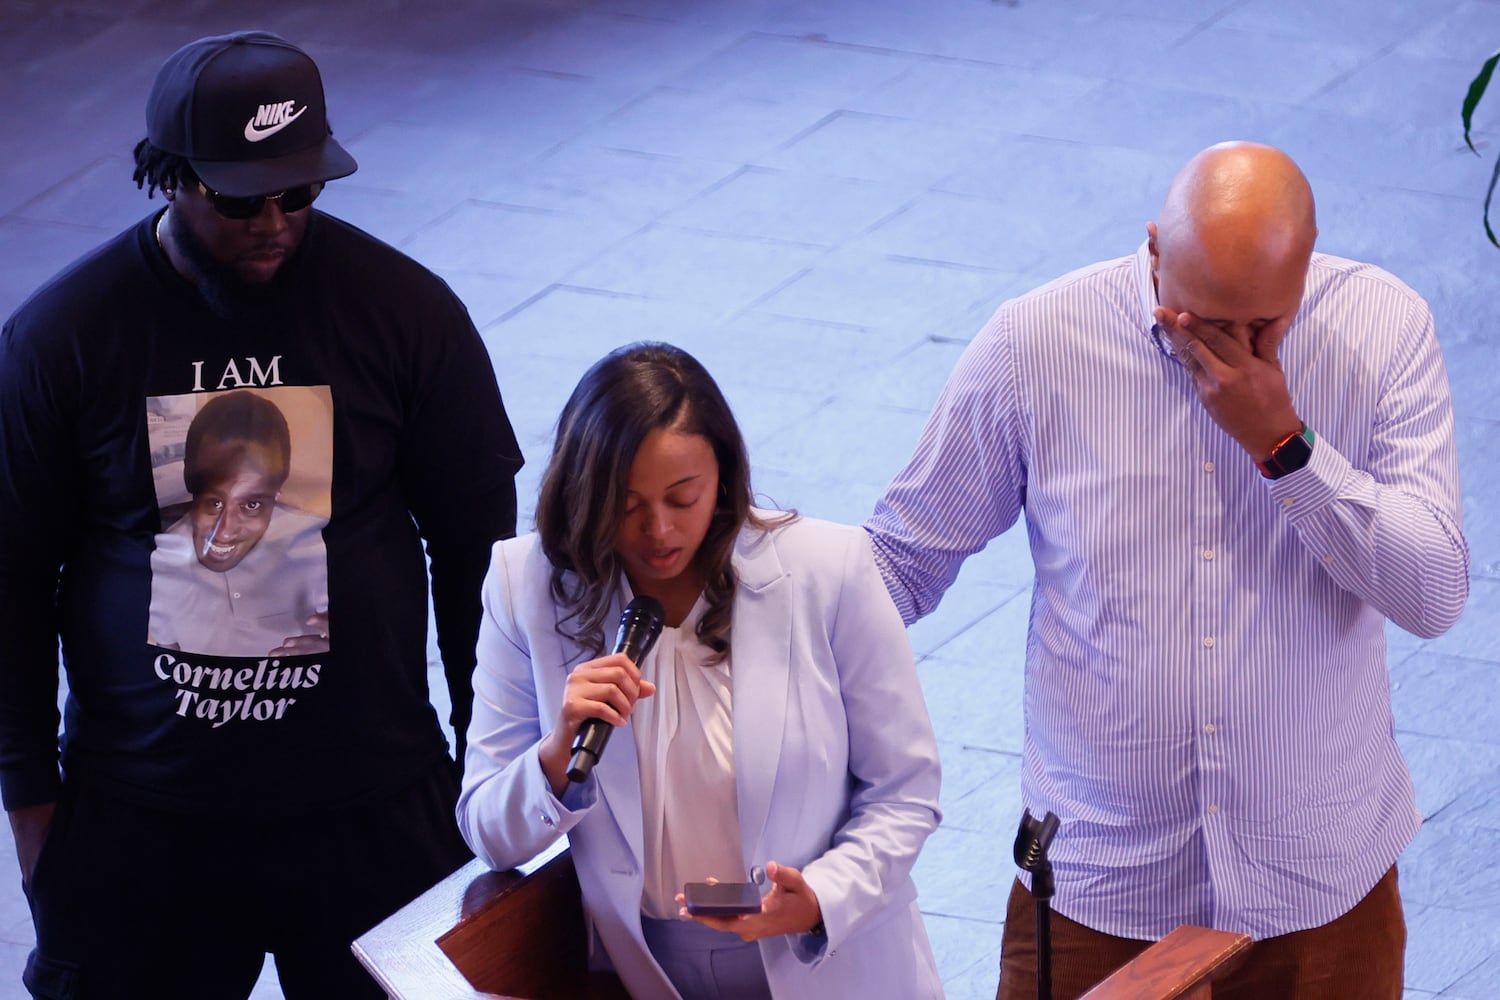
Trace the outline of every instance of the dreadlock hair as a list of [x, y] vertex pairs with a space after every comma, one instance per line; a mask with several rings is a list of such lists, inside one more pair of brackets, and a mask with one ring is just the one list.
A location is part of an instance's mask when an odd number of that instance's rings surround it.
[[150, 198], [158, 188], [164, 191], [175, 190], [183, 185], [196, 183], [198, 179], [186, 158], [157, 148], [148, 139], [144, 138], [134, 148], [135, 169], [132, 177], [138, 188], [145, 188]]

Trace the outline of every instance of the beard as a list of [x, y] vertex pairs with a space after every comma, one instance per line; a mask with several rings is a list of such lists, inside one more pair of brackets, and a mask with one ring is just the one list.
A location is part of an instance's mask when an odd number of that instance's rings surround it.
[[220, 318], [233, 321], [264, 319], [277, 311], [287, 300], [287, 281], [285, 275], [292, 260], [297, 256], [295, 252], [284, 261], [269, 281], [258, 283], [247, 282], [235, 270], [216, 259], [207, 246], [177, 215], [168, 211], [165, 226], [176, 248], [187, 263], [198, 292], [209, 309]]

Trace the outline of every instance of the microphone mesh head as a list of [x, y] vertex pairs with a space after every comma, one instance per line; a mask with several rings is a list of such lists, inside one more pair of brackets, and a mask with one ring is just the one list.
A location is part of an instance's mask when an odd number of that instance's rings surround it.
[[651, 651], [664, 625], [665, 611], [659, 600], [646, 594], [635, 597], [622, 613], [615, 645], [616, 651], [624, 653], [632, 662], [638, 663]]
[[646, 624], [648, 628], [659, 629], [665, 617], [664, 607], [659, 600], [649, 595], [641, 595], [634, 598], [626, 607], [621, 619], [622, 626], [629, 619], [639, 619], [644, 622], [655, 622], [655, 625]]

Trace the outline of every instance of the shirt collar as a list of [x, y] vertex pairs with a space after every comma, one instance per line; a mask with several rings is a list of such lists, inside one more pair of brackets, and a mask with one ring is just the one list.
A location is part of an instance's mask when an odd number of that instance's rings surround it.
[[1155, 319], [1155, 310], [1159, 304], [1156, 287], [1152, 272], [1148, 239], [1142, 242], [1137, 252], [1134, 265], [1140, 308], [1137, 325], [1160, 353], [1169, 358], [1173, 355], [1165, 333]]

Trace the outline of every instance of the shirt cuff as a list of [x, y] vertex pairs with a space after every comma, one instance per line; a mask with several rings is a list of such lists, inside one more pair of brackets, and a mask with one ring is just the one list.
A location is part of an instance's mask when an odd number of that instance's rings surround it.
[[0, 793], [3, 797], [3, 805], [6, 811], [10, 811], [31, 806], [57, 802], [61, 794], [61, 779], [58, 767], [55, 763], [50, 767], [30, 766], [6, 769], [0, 776]]
[[1308, 462], [1300, 469], [1278, 478], [1264, 480], [1272, 497], [1290, 521], [1294, 523], [1312, 515], [1335, 501], [1341, 484], [1352, 468], [1348, 460], [1334, 449], [1324, 437], [1317, 435]]

